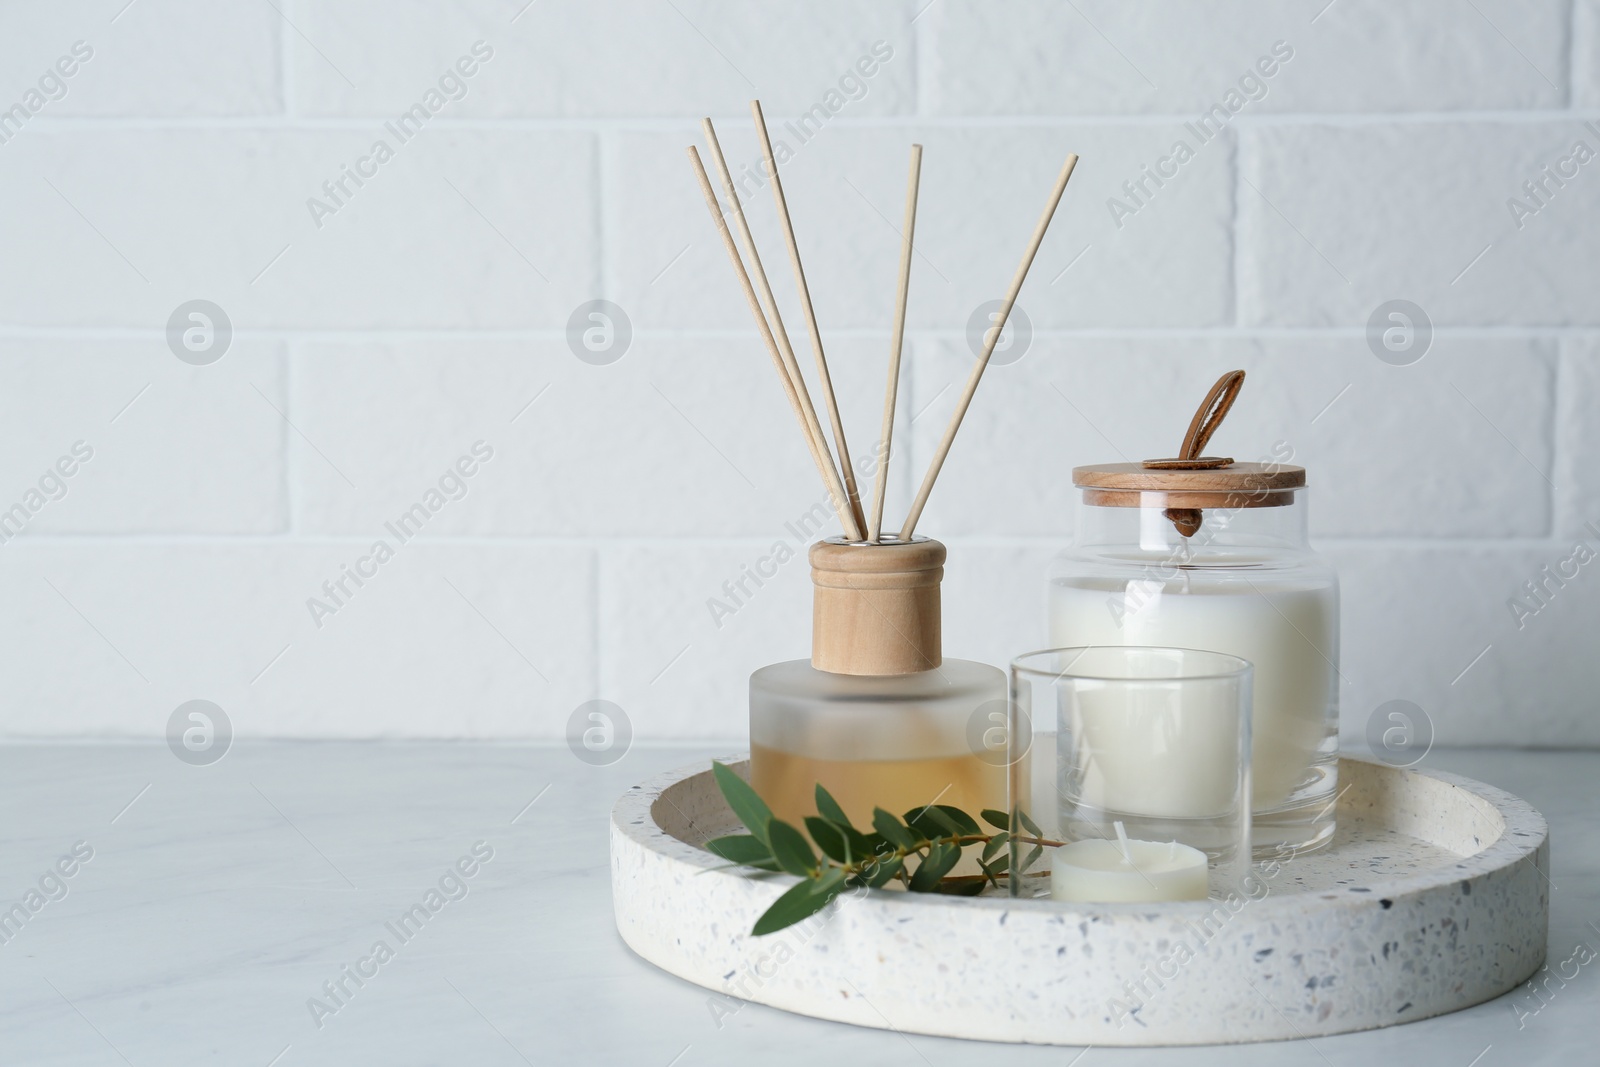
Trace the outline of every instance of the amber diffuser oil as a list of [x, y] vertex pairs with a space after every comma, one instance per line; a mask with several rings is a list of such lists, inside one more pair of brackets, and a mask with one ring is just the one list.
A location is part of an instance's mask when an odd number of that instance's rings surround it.
[[938, 541], [919, 537], [910, 542], [852, 543], [837, 539], [815, 543], [810, 552], [814, 590], [812, 659], [778, 663], [756, 671], [750, 679], [751, 783], [779, 818], [797, 825], [815, 812], [814, 787], [822, 783], [858, 827], [870, 827], [873, 807], [883, 807], [897, 815], [933, 803], [950, 804], [971, 812], [1006, 806], [1006, 770], [1003, 757], [982, 747], [983, 727], [1005, 707], [1006, 684], [1004, 672], [981, 663], [942, 658], [939, 591], [946, 551]]

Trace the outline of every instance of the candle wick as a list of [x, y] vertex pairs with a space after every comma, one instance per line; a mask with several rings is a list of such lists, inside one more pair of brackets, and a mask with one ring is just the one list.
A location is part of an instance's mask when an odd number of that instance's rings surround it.
[[1120, 849], [1125, 862], [1129, 866], [1133, 866], [1128, 838], [1122, 821], [1115, 821], [1114, 825], [1117, 835]]

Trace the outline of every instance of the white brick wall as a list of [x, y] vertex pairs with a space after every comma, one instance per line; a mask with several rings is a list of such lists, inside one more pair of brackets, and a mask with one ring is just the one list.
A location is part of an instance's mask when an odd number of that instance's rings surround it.
[[[1600, 271], [1594, 251], [1600, 160], [1550, 181], [1578, 140], [1600, 152], [1600, 0], [1205, 2], [825, 3], [287, 0], [101, 0], [79, 5], [9, 5], [0, 16], [0, 111], [24, 104], [0, 129], [0, 508], [11, 506], [81, 440], [94, 454], [0, 551], [2, 736], [158, 736], [179, 701], [216, 700], [246, 737], [561, 737], [574, 707], [596, 697], [620, 703], [643, 738], [737, 738], [750, 669], [809, 651], [809, 581], [796, 558], [718, 624], [705, 604], [791, 533], [821, 492], [682, 156], [712, 113], [735, 168], [757, 165], [745, 104], [757, 95], [787, 149], [786, 185], [857, 454], [877, 435], [908, 143], [926, 146], [891, 516], [902, 513], [970, 363], [965, 327], [976, 305], [1000, 295], [1063, 154], [1083, 159], [1021, 299], [1035, 335], [1020, 361], [991, 369], [920, 528], [948, 541], [947, 651], [996, 663], [1043, 642], [1043, 570], [1072, 532], [1072, 464], [1171, 453], [1199, 394], [1221, 370], [1244, 366], [1251, 378], [1217, 450], [1248, 456], [1288, 439], [1311, 471], [1314, 536], [1344, 575], [1344, 733], [1354, 741], [1382, 701], [1417, 701], [1445, 744], [1600, 745], [1600, 567], [1583, 569], [1519, 627], [1506, 602], [1600, 523]], [[493, 450], [424, 529], [318, 619], [308, 607], [481, 441]], [[1395, 297], [1420, 303], [1438, 331], [1424, 360], [1394, 368], [1367, 348], [1367, 317]], [[200, 297], [224, 307], [236, 333], [222, 361], [195, 367], [169, 352], [165, 327], [176, 306]], [[592, 298], [615, 300], [631, 317], [632, 347], [612, 366], [582, 363], [568, 347], [568, 316]], [[1123, 191], [1232, 90], [1239, 113], [1146, 201]], [[803, 361], [810, 359], [767, 189], [754, 188], [748, 206]], [[385, 126], [433, 91], [438, 111], [404, 144]], [[346, 177], [381, 138], [396, 150], [358, 185]], [[93, 54], [58, 82], [47, 72], [81, 40]], [[800, 133], [790, 124], [820, 103], [834, 113]]]

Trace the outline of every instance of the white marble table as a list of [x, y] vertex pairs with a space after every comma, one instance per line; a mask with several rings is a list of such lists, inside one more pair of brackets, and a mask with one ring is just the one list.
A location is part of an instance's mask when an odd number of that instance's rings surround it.
[[[366, 1064], [620, 1064], [661, 1067], [716, 1063], [1081, 1064], [1351, 1065], [1395, 1063], [1490, 1067], [1593, 1063], [1600, 998], [1600, 957], [1549, 981], [1543, 1008], [1527, 990], [1458, 1014], [1375, 1032], [1286, 1043], [1203, 1049], [1075, 1050], [984, 1045], [824, 1023], [753, 1005], [731, 1007], [706, 991], [663, 974], [629, 954], [613, 930], [606, 851], [606, 822], [614, 797], [634, 781], [708, 755], [714, 749], [637, 747], [611, 768], [588, 767], [563, 747], [411, 744], [241, 744], [211, 768], [185, 765], [163, 745], [0, 747], [0, 916], [45, 881], [35, 911], [0, 928], [0, 1065]], [[1551, 970], [1600, 944], [1600, 753], [1447, 751], [1431, 754], [1428, 764], [1491, 782], [1527, 798], [1548, 817], [1552, 831]], [[52, 871], [78, 841], [93, 857]], [[426, 895], [464, 857], [463, 868], [431, 902]], [[395, 930], [413, 904], [427, 917]], [[323, 984], [342, 983], [337, 1002]], [[373, 955], [381, 939], [393, 957]]]

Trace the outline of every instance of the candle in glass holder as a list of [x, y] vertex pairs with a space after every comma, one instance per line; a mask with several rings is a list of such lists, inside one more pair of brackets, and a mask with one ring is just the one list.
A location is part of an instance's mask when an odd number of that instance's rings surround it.
[[[1012, 663], [1012, 691], [1019, 718], [1031, 735], [1011, 747], [1033, 765], [1031, 775], [1011, 774], [1012, 805], [1032, 810], [1033, 823], [1022, 822], [1037, 837], [1063, 842], [1051, 852], [1051, 893], [1056, 899], [1085, 902], [1201, 899], [1231, 891], [1249, 867], [1251, 829], [1249, 799], [1251, 664], [1235, 656], [1192, 649], [1143, 646], [1091, 646], [1045, 650], [1020, 657]], [[1012, 868], [1025, 871], [1036, 857], [1026, 836], [1013, 837]], [[1025, 778], [1049, 783], [1037, 793]]]

